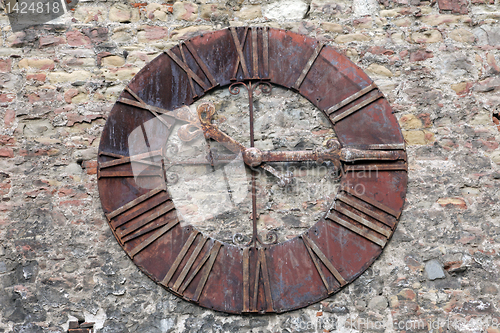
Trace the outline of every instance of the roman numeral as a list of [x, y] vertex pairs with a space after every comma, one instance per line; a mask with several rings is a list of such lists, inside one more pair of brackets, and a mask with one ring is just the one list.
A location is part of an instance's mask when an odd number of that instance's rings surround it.
[[185, 45], [195, 60], [197, 64], [201, 69], [212, 85], [211, 89], [212, 88], [218, 85], [220, 84], [215, 80], [215, 79], [210, 71], [208, 67], [201, 59], [196, 51], [196, 50], [192, 45], [190, 41], [186, 41], [185, 43], [181, 43], [180, 46]]
[[150, 105], [146, 103], [134, 92], [128, 87], [124, 89], [136, 100], [130, 100], [132, 99], [122, 97], [118, 98], [117, 102], [137, 107], [149, 111], [161, 122], [169, 129], [170, 129], [175, 122], [175, 120], [168, 117], [162, 117], [158, 114], [165, 114], [166, 116], [170, 116], [168, 111], [161, 108]]
[[[163, 159], [157, 162], [154, 159], [162, 156], [162, 150], [160, 150], [129, 156], [125, 156], [107, 152], [100, 152], [99, 155], [115, 158], [115, 160], [112, 160], [98, 163], [98, 172], [97, 176], [99, 180], [101, 178], [120, 177], [160, 177], [165, 178], [165, 174], [163, 164]], [[134, 169], [130, 168], [131, 169], [114, 170], [114, 167], [126, 164], [132, 165], [132, 163], [144, 165], [144, 167]]]
[[240, 64], [243, 71], [245, 80], [250, 78], [250, 77], [248, 69], [246, 65], [246, 64], [243, 52], [243, 48], [245, 44], [246, 39], [248, 30], [248, 27], [245, 27], [244, 30], [243, 38], [241, 42], [238, 38], [236, 30], [233, 26], [230, 29], [236, 49], [238, 56], [235, 68], [232, 76], [232, 80], [236, 80], [236, 77]]
[[[352, 188], [348, 186], [343, 186], [341, 189], [342, 191], [347, 193], [356, 198], [368, 204], [371, 208], [375, 207], [384, 212], [391, 215], [397, 219], [400, 216], [401, 212], [393, 209], [381, 203], [376, 200], [369, 197], [363, 194], [361, 194], [357, 192]], [[395, 226], [395, 222], [394, 220], [394, 224]]]
[[169, 212], [174, 210], [175, 207], [172, 201], [167, 202], [169, 203], [164, 203], [160, 209], [153, 213], [149, 213], [139, 217], [132, 223], [128, 223], [126, 227], [115, 231], [116, 234], [121, 240], [124, 243], [140, 236], [150, 231], [150, 229], [144, 227], [149, 224], [153, 221]]
[[[198, 262], [197, 266], [193, 268], [193, 266], [198, 257], [208, 240], [208, 238], [202, 235], [197, 231], [193, 230], [177, 256], [169, 270], [161, 282], [161, 284], [167, 287], [175, 273], [179, 268], [181, 263], [189, 250], [195, 241], [196, 238], [199, 238], [198, 242], [171, 288], [172, 291], [182, 296], [187, 288], [203, 267], [205, 267], [203, 273], [194, 293], [193, 300], [198, 301], [201, 294], [207, 281], [222, 244], [215, 240], [210, 250], [206, 252], [202, 259]], [[192, 270], [191, 274], [188, 277], [188, 273]]]
[[326, 256], [313, 241], [304, 234], [299, 237], [301, 237], [308, 252], [322, 280], [329, 294], [334, 291], [333, 287], [328, 282], [320, 266], [318, 259], [319, 258], [325, 267], [326, 267], [339, 283], [342, 287], [346, 284], [345, 280], [331, 262]]
[[[173, 276], [198, 235], [200, 233], [194, 230], [193, 230], [190, 235], [188, 239], [181, 250], [178, 254], [174, 262], [164, 278], [161, 283], [165, 286], [167, 286]], [[173, 291], [178, 292], [181, 285], [190, 269], [191, 269], [194, 262], [198, 256], [206, 242], [207, 238], [202, 235], [198, 243], [174, 284], [172, 288]]]
[[257, 38], [258, 36], [256, 27], [251, 27], [252, 44], [252, 48], [253, 68], [253, 79], [259, 79], [258, 51], [258, 47]]
[[265, 251], [263, 248], [256, 249], [256, 260], [254, 282], [253, 291], [253, 295], [251, 298], [250, 281], [250, 248], [246, 247], [243, 251], [243, 312], [257, 312], [258, 299], [260, 282], [261, 277], [262, 277], [266, 306], [266, 312], [274, 312], [273, 303], [271, 292], [269, 276]]
[[[269, 50], [268, 28], [266, 27], [259, 28], [255, 27], [251, 27], [252, 45], [253, 72], [253, 79], [264, 79], [269, 77], [269, 69], [268, 65], [269, 61]], [[263, 66], [262, 71], [263, 73], [261, 78], [259, 71], [259, 63], [258, 40], [258, 31], [262, 29], [262, 58]]]
[[[195, 291], [193, 298], [194, 301], [197, 302], [199, 301], [199, 298], [208, 279], [208, 278], [218, 254], [221, 246], [222, 246], [222, 243], [215, 241], [214, 240], [215, 243], [212, 248], [209, 254], [208, 259], [207, 266], [204, 271], [202, 275], [198, 285]], [[199, 270], [200, 269], [196, 269], [196, 275]], [[198, 267], [202, 266], [201, 261]], [[205, 260], [202, 260], [203, 263], [205, 263]], [[192, 279], [188, 281], [190, 282], [193, 279], [191, 278]], [[193, 274], [195, 274], [194, 271]]]
[[154, 232], [151, 236], [144, 240], [140, 243], [130, 250], [129, 255], [132, 259], [140, 252], [170, 230], [180, 221], [176, 219], [166, 224], [161, 228]]
[[166, 184], [162, 185], [140, 196], [117, 209], [105, 215], [106, 216], [116, 236], [123, 245], [128, 242], [139, 237], [152, 232], [152, 234], [128, 251], [131, 258], [133, 257], [175, 226], [179, 222], [176, 216], [157, 221], [161, 217], [170, 212], [176, 211], [174, 205], [166, 191]]
[[[239, 67], [241, 66], [244, 75], [244, 79], [267, 79], [269, 76], [269, 31], [267, 27], [250, 27], [251, 35], [251, 44], [252, 56], [251, 60], [253, 76], [251, 78], [244, 56], [243, 52], [248, 33], [248, 27], [244, 28], [243, 40], [240, 41], [237, 35], [237, 30], [231, 26], [230, 30], [237, 53], [237, 60], [231, 80], [237, 80], [237, 75]], [[259, 31], [262, 31], [262, 76], [259, 67], [259, 54], [258, 41]]]
[[[171, 111], [147, 104], [129, 88], [127, 87], [124, 89], [131, 94], [136, 100], [133, 100], [128, 98], [120, 97], [117, 101], [121, 103], [137, 107], [149, 111], [169, 129], [170, 129], [176, 120], [189, 123], [182, 126], [178, 131], [181, 140], [185, 141], [189, 141], [202, 132], [198, 117], [191, 112], [188, 106], [184, 106]], [[146, 144], [149, 149], [149, 145], [146, 131], [142, 123], [141, 126]]]
[[372, 94], [371, 96], [360, 103], [354, 105], [338, 114], [333, 117], [333, 113], [344, 107], [354, 102], [361, 97], [371, 92], [372, 90], [377, 89], [377, 87], [374, 83], [364, 88], [335, 105], [329, 108], [326, 112], [334, 125], [341, 120], [352, 114], [356, 112], [362, 108], [370, 104], [380, 98], [384, 96], [382, 94], [378, 89], [376, 94]]
[[[378, 245], [383, 248], [391, 234], [399, 216], [398, 212], [370, 198], [363, 194], [359, 194], [350, 187], [345, 186], [341, 189], [346, 193], [341, 193], [336, 197], [336, 201], [333, 210], [335, 211], [328, 214], [327, 218]], [[381, 222], [383, 225], [373, 222], [375, 221]]]
[[201, 69], [212, 85], [210, 86], [201, 78], [189, 67], [187, 63], [185, 54], [182, 42], [179, 46], [180, 51], [182, 59], [181, 59], [170, 49], [164, 52], [187, 74], [189, 81], [192, 93], [193, 93], [193, 98], [199, 97], [196, 94], [194, 87], [193, 80], [201, 87], [202, 87], [205, 92], [214, 87], [218, 84], [209, 70], [205, 63], [201, 60], [196, 51], [189, 42], [184, 44], [188, 49], [192, 55], [194, 59], [197, 64]]
[[311, 68], [313, 64], [319, 55], [324, 45], [323, 43], [319, 43], [316, 47], [312, 55], [308, 61], [307, 62], [300, 75], [296, 81], [292, 88], [296, 90], [297, 92], [300, 88], [300, 87]]

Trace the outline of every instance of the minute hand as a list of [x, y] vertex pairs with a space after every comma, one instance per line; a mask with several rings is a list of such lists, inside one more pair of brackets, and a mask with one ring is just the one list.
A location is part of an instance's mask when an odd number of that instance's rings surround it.
[[261, 162], [288, 162], [329, 160], [334, 161], [339, 160], [343, 162], [353, 162], [365, 160], [393, 160], [404, 159], [404, 155], [397, 151], [384, 151], [362, 150], [350, 148], [343, 148], [339, 150], [335, 149], [300, 151], [261, 151]]
[[319, 151], [315, 151], [262, 151], [262, 162], [290, 162], [307, 161], [330, 160], [339, 160], [339, 150], [325, 150]]
[[215, 107], [211, 102], [206, 102], [198, 105], [197, 111], [201, 126], [206, 138], [211, 138], [225, 146], [228, 149], [234, 153], [237, 154], [244, 152], [246, 148], [241, 144], [226, 134], [219, 130], [217, 126], [211, 123], [211, 119], [215, 112]]
[[235, 154], [243, 153], [247, 148], [229, 136], [218, 129], [216, 125], [211, 125], [213, 124], [207, 125], [202, 122], [202, 129], [206, 136], [204, 137], [211, 138], [220, 143]]

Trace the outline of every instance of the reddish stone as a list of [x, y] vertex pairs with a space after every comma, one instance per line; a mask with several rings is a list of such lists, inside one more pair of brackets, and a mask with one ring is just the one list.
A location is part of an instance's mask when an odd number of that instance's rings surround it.
[[440, 11], [447, 11], [449, 10], [453, 12], [451, 13], [468, 14], [468, 4], [467, 0], [438, 0], [438, 3]]
[[32, 103], [40, 101], [40, 98], [38, 94], [34, 93], [27, 95], [29, 103]]
[[428, 128], [431, 127], [432, 124], [430, 118], [430, 114], [428, 113], [423, 113], [418, 115], [417, 114], [417, 118], [419, 118], [422, 122], [424, 126], [424, 128]]
[[81, 200], [69, 200], [65, 201], [61, 201], [59, 205], [64, 206], [80, 206], [84, 205], [84, 202]]
[[15, 142], [15, 138], [11, 136], [5, 135], [0, 135], [0, 144], [3, 145], [13, 145]]
[[11, 63], [12, 65], [12, 61], [10, 58], [5, 60], [4, 59], [0, 59], [0, 72], [10, 72], [12, 68]]
[[66, 113], [75, 109], [76, 108], [72, 105], [66, 105], [60, 108], [55, 109], [54, 112], [56, 114]]
[[73, 194], [73, 189], [69, 188], [62, 188], [58, 190], [59, 197], [68, 196], [72, 194]]
[[499, 143], [495, 142], [497, 141], [491, 141], [485, 140], [479, 139], [481, 140], [477, 140], [486, 148], [487, 151], [491, 151], [495, 150], [499, 147]]
[[76, 123], [84, 123], [82, 122], [90, 123], [94, 120], [99, 118], [103, 119], [105, 117], [104, 116], [100, 114], [96, 114], [83, 116], [78, 114], [72, 113], [68, 113], [67, 116], [68, 121], [67, 126], [71, 127], [72, 126]]
[[355, 27], [356, 26], [363, 24], [370, 23], [372, 22], [372, 18], [370, 17], [362, 17], [364, 18], [354, 19], [352, 23]]
[[43, 149], [38, 149], [37, 152], [36, 150], [34, 155], [37, 156], [45, 156], [49, 155], [47, 150]]
[[406, 256], [404, 259], [405, 263], [412, 272], [416, 272], [421, 270], [422, 264], [416, 260], [416, 259], [411, 256]]
[[66, 36], [68, 45], [73, 46], [87, 46], [91, 45], [91, 41], [89, 37], [86, 36], [82, 33], [78, 31], [74, 30], [66, 33]]
[[32, 74], [27, 74], [26, 79], [28, 80], [32, 80], [44, 82], [46, 79], [46, 74], [42, 73], [30, 73]]
[[408, 288], [405, 288], [398, 293], [398, 299], [403, 300], [408, 300], [412, 301], [415, 300], [416, 296], [416, 293], [412, 290]]
[[29, 151], [25, 149], [20, 149], [18, 153], [18, 155], [26, 157], [43, 156], [52, 155], [56, 155], [52, 152], [57, 152], [58, 150], [56, 149], [52, 149], [47, 151], [46, 149], [38, 149], [35, 151]]
[[370, 53], [380, 55], [393, 55], [395, 52], [391, 50], [385, 48], [381, 46], [374, 46], [369, 49], [369, 51]]
[[0, 96], [0, 103], [6, 103], [11, 102], [15, 99], [15, 95], [10, 93], [1, 93]]
[[72, 98], [78, 95], [79, 91], [76, 89], [70, 89], [64, 93], [64, 99], [66, 103], [71, 104], [72, 100]]
[[4, 121], [4, 125], [7, 127], [9, 127], [13, 125], [15, 118], [16, 115], [15, 110], [9, 109], [7, 109], [5, 114]]
[[45, 102], [48, 102], [58, 100], [57, 92], [54, 90], [49, 90], [45, 91], [38, 91], [40, 92], [30, 94], [27, 96], [30, 103], [47, 101]]
[[461, 267], [463, 262], [460, 260], [456, 261], [449, 261], [444, 263], [444, 269], [448, 271], [449, 270], [455, 270], [460, 267]]
[[74, 66], [79, 67], [77, 66], [82, 66], [84, 63], [81, 59], [77, 58], [71, 58], [71, 59], [64, 61], [63, 64], [65, 66]]
[[416, 8], [409, 7], [405, 7], [407, 8], [401, 8], [399, 11], [400, 14], [403, 15], [409, 15], [414, 13], [415, 9]]
[[92, 43], [101, 43], [107, 41], [109, 37], [108, 35], [109, 31], [108, 28], [104, 27], [97, 27], [95, 28], [86, 28], [82, 30], [85, 35], [90, 39]]
[[61, 37], [49, 36], [43, 36], [39, 38], [39, 47], [41, 48], [45, 47], [56, 46], [65, 43], [65, 39]]
[[0, 157], [10, 158], [14, 157], [14, 153], [12, 148], [0, 148]]
[[324, 129], [322, 130], [312, 131], [312, 134], [316, 136], [324, 136], [331, 131], [328, 129]]
[[51, 156], [56, 155], [60, 152], [58, 151], [60, 150], [53, 148], [49, 150], [43, 149], [38, 149], [35, 151], [29, 151], [25, 149], [21, 149], [18, 151], [18, 155], [25, 157], [45, 156]]
[[169, 33], [167, 28], [161, 27], [155, 27], [149, 26], [144, 28], [145, 33], [145, 37], [149, 40], [160, 40], [164, 38], [169, 36]]
[[92, 175], [97, 174], [97, 161], [84, 161], [82, 164], [82, 168], [85, 169], [88, 175]]
[[0, 195], [5, 195], [9, 193], [11, 186], [10, 182], [8, 183], [4, 183], [0, 184]]
[[467, 205], [464, 199], [462, 198], [457, 198], [445, 197], [447, 198], [442, 198], [438, 199], [437, 203], [441, 205], [443, 207], [457, 207], [461, 209], [467, 209]]
[[422, 61], [433, 57], [433, 52], [428, 50], [424, 50], [420, 49], [421, 50], [411, 51], [410, 56], [410, 62], [413, 62]]
[[38, 190], [34, 190], [26, 192], [25, 191], [25, 195], [28, 197], [35, 198], [41, 193], [45, 191], [46, 190], [40, 189], [36, 189]]

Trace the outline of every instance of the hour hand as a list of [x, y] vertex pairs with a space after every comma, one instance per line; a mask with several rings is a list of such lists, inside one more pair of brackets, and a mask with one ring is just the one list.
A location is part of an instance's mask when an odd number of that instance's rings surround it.
[[241, 144], [226, 134], [219, 130], [217, 126], [213, 125], [211, 122], [211, 118], [215, 112], [215, 107], [212, 103], [206, 102], [199, 105], [197, 109], [198, 114], [203, 132], [207, 138], [211, 138], [220, 143], [235, 154], [239, 154], [240, 152], [244, 152], [246, 148]]
[[[199, 105], [197, 109], [198, 114], [203, 131], [205, 133], [205, 137], [211, 138], [220, 143], [235, 154], [242, 154], [245, 164], [251, 166], [249, 158], [250, 154], [247, 153], [248, 149], [243, 145], [218, 129], [219, 128], [211, 123], [211, 118], [215, 112], [215, 107], [211, 102], [206, 102]], [[288, 185], [292, 182], [293, 176], [291, 173], [283, 174], [269, 165], [262, 163], [257, 164], [263, 169], [269, 172], [275, 176], [280, 180], [279, 185], [283, 187]]]

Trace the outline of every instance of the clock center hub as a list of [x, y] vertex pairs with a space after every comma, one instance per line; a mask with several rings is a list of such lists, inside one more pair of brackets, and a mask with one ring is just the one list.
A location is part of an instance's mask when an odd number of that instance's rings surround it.
[[262, 152], [260, 149], [253, 147], [244, 150], [242, 156], [243, 154], [243, 159], [245, 163], [246, 164], [252, 167], [254, 167], [259, 166], [262, 162]]

